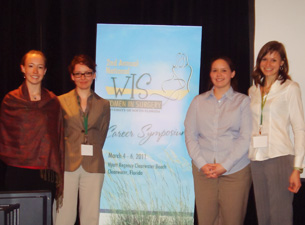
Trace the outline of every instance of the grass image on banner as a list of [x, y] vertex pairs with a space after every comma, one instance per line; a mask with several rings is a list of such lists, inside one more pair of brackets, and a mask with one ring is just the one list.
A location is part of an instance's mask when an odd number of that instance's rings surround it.
[[[112, 211], [111, 214], [109, 225], [137, 224], [142, 225], [190, 225], [194, 223], [193, 218], [192, 207], [189, 207], [188, 198], [192, 190], [187, 186], [183, 186], [181, 182], [181, 178], [178, 172], [178, 167], [185, 167], [186, 163], [178, 160], [177, 158], [173, 157], [176, 161], [173, 165], [176, 167], [169, 167], [167, 171], [170, 171], [171, 176], [175, 182], [176, 190], [173, 190], [169, 185], [167, 181], [159, 170], [153, 170], [153, 173], [149, 173], [147, 170], [143, 170], [144, 174], [145, 186], [149, 189], [144, 192], [142, 188], [138, 186], [133, 176], [127, 176], [107, 175], [107, 182], [111, 182], [114, 189], [108, 190], [103, 189], [103, 194], [109, 203], [111, 209], [118, 209]], [[159, 181], [162, 185], [160, 190], [156, 194], [155, 183]], [[173, 192], [175, 193], [174, 198], [167, 195]], [[173, 155], [173, 151], [167, 154]]]

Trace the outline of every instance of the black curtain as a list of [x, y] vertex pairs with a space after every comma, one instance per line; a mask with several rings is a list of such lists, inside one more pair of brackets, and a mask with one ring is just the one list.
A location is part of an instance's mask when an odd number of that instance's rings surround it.
[[0, 63], [1, 67], [0, 101], [7, 92], [18, 87], [23, 80], [19, 66], [21, 58], [26, 52], [32, 49], [42, 50], [46, 54], [48, 61], [48, 70], [43, 84], [57, 95], [70, 91], [74, 86], [70, 79], [67, 69], [69, 63], [75, 54], [84, 53], [95, 58], [96, 32], [96, 23], [137, 24], [176, 25], [194, 25], [203, 26], [200, 86], [200, 92], [206, 91], [209, 78], [209, 66], [211, 58], [220, 55], [226, 55], [232, 58], [236, 65], [240, 92], [246, 93], [250, 85], [250, 73], [252, 69], [253, 51], [253, 30], [254, 0], [247, 1], [241, 0], [187, 0], [183, 1], [171, 0], [114, 0], [110, 1], [98, 0], [29, 0], [23, 1], [19, 0], [1, 1]]
[[[194, 25], [203, 27], [202, 40], [200, 86], [200, 93], [207, 90], [209, 78], [209, 66], [211, 58], [221, 55], [226, 55], [231, 57], [236, 66], [239, 91], [246, 94], [250, 84], [250, 76], [253, 66], [254, 12], [254, 0], [186, 0], [182, 1], [171, 0], [74, 0], [1, 0], [0, 15], [0, 79], [0, 101], [6, 93], [16, 88], [22, 83], [23, 79], [19, 66], [21, 58], [26, 52], [32, 49], [37, 49], [44, 52], [48, 60], [47, 64], [48, 70], [44, 80], [44, 86], [58, 95], [65, 93], [75, 87], [70, 80], [67, 67], [75, 54], [85, 53], [95, 59], [96, 33], [96, 23], [133, 24], [176, 25]], [[254, 204], [250, 204], [245, 224], [256, 224]], [[253, 201], [253, 194], [249, 201]]]

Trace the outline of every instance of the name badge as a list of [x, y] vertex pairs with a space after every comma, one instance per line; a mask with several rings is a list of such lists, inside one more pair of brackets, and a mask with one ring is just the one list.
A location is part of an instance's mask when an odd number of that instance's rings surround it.
[[257, 135], [259, 136], [254, 136], [252, 137], [253, 143], [253, 147], [256, 148], [263, 148], [268, 146], [268, 136], [266, 135]]
[[93, 156], [93, 145], [81, 144], [81, 155], [84, 156]]

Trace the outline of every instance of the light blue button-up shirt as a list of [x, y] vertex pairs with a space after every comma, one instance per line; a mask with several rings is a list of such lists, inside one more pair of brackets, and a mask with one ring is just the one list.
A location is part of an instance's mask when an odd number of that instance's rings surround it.
[[232, 174], [242, 169], [249, 164], [248, 153], [251, 138], [252, 124], [250, 105], [250, 101], [249, 96], [233, 91], [232, 86], [221, 99], [217, 100], [213, 93], [213, 89], [195, 97], [192, 102], [188, 110], [185, 121], [185, 139], [188, 152], [198, 170], [207, 163], [219, 163], [228, 171], [223, 175]]

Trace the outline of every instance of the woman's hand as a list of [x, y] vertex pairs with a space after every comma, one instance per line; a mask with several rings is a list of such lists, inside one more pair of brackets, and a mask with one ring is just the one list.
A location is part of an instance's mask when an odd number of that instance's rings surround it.
[[227, 171], [221, 164], [217, 163], [213, 164], [207, 164], [202, 167], [201, 170], [207, 177], [208, 178], [216, 178], [220, 176], [226, 172]]
[[200, 169], [208, 178], [212, 178], [213, 176], [214, 167], [213, 164], [206, 164]]
[[214, 172], [216, 176], [217, 177], [218, 177], [222, 175], [226, 172], [228, 171], [221, 165], [222, 164], [216, 163], [214, 165], [213, 163], [215, 170], [214, 168]]
[[297, 193], [299, 190], [301, 186], [300, 173], [298, 170], [293, 170], [293, 171], [289, 179], [289, 184], [290, 184], [288, 188], [289, 191], [295, 193]]

